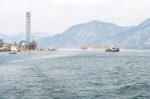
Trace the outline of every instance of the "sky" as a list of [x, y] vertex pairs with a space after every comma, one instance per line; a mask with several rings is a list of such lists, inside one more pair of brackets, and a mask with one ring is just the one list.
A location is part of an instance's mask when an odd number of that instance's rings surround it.
[[51, 35], [58, 34], [56, 33], [61, 33], [70, 27], [70, 26], [95, 20], [103, 21], [107, 22], [111, 22], [121, 26], [128, 26], [137, 25], [141, 22], [148, 18], [150, 18], [150, 0], [0, 0], [0, 33], [2, 33], [10, 35], [19, 34], [17, 33], [25, 32], [26, 27], [26, 12], [29, 11], [31, 12], [31, 31], [34, 32], [39, 32], [48, 33]]

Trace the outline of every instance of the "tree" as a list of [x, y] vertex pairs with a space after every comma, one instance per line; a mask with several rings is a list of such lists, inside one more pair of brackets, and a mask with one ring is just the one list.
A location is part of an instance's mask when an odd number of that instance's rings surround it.
[[33, 40], [29, 45], [29, 50], [35, 50], [37, 47], [37, 43]]

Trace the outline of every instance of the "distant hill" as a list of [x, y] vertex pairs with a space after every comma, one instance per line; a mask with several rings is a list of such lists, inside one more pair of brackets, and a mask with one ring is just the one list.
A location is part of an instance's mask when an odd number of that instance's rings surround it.
[[130, 31], [127, 33], [131, 35], [129, 36], [125, 39], [123, 43], [123, 47], [135, 49], [150, 49], [150, 19], [148, 19], [146, 20], [134, 28]]
[[40, 47], [48, 47], [67, 48], [78, 48], [82, 46], [98, 47], [102, 47], [102, 48], [106, 47], [110, 47], [115, 46], [122, 48], [137, 49], [150, 49], [150, 19], [148, 19], [146, 20], [137, 26], [126, 27], [122, 27], [114, 24], [112, 23], [97, 21], [93, 21], [86, 23], [75, 25], [71, 27], [65, 31], [61, 34], [47, 37], [44, 37], [38, 40], [38, 43]]
[[[102, 48], [116, 46], [121, 48], [138, 49], [150, 49], [150, 19], [147, 19], [140, 24], [136, 26], [126, 27], [122, 27], [115, 24], [106, 22], [98, 21], [93, 21], [86, 23], [75, 25], [69, 28], [65, 31], [60, 34], [57, 34], [53, 36], [51, 36], [47, 33], [43, 33], [39, 32], [32, 33], [33, 38], [36, 40], [37, 40], [39, 48], [40, 47], [47, 47], [66, 48], [77, 48], [85, 46], [92, 47], [97, 47]], [[25, 33], [21, 33], [17, 35], [10, 36], [0, 33], [0, 39], [4, 39], [7, 42], [13, 42], [17, 41], [18, 42], [21, 40], [25, 40]]]
[[3, 39], [7, 37], [8, 36], [2, 33], [0, 33], [0, 39]]
[[[25, 40], [26, 38], [26, 33], [21, 33], [14, 35], [6, 35], [2, 33], [0, 33], [0, 39], [2, 39], [6, 42], [11, 42], [12, 43], [16, 41], [16, 42], [20, 42], [21, 40]], [[39, 32], [33, 32], [32, 34], [31, 32], [32, 39], [37, 40], [43, 37], [49, 36], [51, 34]]]
[[118, 40], [117, 37], [118, 35], [122, 34], [130, 28], [126, 27], [121, 27], [111, 23], [96, 21], [92, 21], [90, 22], [73, 26], [68, 29], [61, 34], [53, 36], [47, 37], [42, 38], [38, 40], [38, 43], [40, 47], [47, 47], [49, 46], [61, 48], [74, 48], [84, 46], [93, 46], [104, 47], [108, 47], [112, 45], [118, 45], [118, 42], [120, 42], [119, 38]]

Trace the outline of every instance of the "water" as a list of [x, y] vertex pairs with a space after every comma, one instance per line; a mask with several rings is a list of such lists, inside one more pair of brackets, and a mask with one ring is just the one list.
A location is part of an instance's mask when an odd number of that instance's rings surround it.
[[15, 55], [10, 55], [7, 53], [0, 53], [0, 99], [150, 99], [150, 51], [131, 51], [115, 53], [97, 52], [83, 51], [67, 52], [59, 51], [54, 53], [48, 52], [36, 52], [28, 54], [23, 55], [19, 54]]

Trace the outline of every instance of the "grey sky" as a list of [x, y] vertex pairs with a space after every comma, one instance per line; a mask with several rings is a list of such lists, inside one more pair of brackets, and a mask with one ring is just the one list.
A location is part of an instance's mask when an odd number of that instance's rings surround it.
[[77, 24], [94, 20], [113, 22], [119, 25], [124, 26], [136, 25], [147, 18], [150, 18], [150, 0], [0, 0], [0, 33], [10, 34], [16, 34], [21, 32], [25, 32], [25, 17], [26, 11], [31, 11], [32, 21], [32, 32], [44, 32], [52, 34], [61, 33], [69, 27], [73, 25]]

